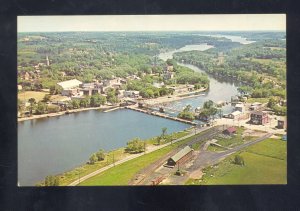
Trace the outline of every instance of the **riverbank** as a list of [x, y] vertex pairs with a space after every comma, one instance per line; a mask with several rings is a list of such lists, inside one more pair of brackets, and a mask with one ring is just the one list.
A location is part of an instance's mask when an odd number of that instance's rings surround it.
[[[58, 116], [85, 111], [92, 110], [104, 110], [104, 112], [108, 112], [123, 108], [122, 106], [118, 106], [104, 105], [105, 106], [96, 107], [82, 108], [69, 110], [67, 111], [62, 111], [55, 113], [43, 114], [39, 115], [35, 115], [28, 117], [24, 117], [18, 118], [18, 122], [22, 122], [23, 121], [37, 119], [42, 118], [46, 118]], [[204, 88], [197, 90], [198, 91], [180, 93], [180, 94], [169, 97], [160, 97], [153, 99], [149, 99], [143, 101], [148, 104], [153, 105], [161, 103], [165, 103], [184, 99], [191, 98], [203, 95], [203, 92], [207, 90]]]
[[160, 97], [153, 99], [149, 99], [142, 101], [145, 103], [151, 105], [159, 104], [163, 103], [167, 103], [175, 101], [177, 101], [190, 98], [201, 96], [206, 94], [203, 92], [207, 91], [207, 88], [203, 88], [196, 91], [188, 92], [186, 92], [180, 93], [176, 95], [166, 96]]
[[[60, 179], [60, 186], [66, 186], [80, 181], [81, 182], [95, 174], [100, 169], [104, 170], [119, 164], [119, 162], [124, 162], [140, 156], [145, 153], [131, 154], [125, 152], [125, 147], [121, 147], [108, 152], [107, 152], [105, 157], [103, 161], [97, 161], [95, 164], [91, 165], [87, 163], [79, 166], [73, 169], [57, 175]], [[166, 143], [170, 143], [172, 138], [175, 138], [174, 142], [175, 144], [176, 140], [186, 136], [191, 133], [190, 129], [185, 130], [166, 135], [165, 140], [161, 145], [156, 145], [156, 136], [143, 141], [147, 142], [146, 143], [146, 153], [152, 152], [159, 148], [163, 147]], [[42, 186], [42, 181], [38, 184]]]
[[108, 110], [105, 112], [108, 112], [122, 107], [112, 106], [105, 105], [107, 106], [94, 107], [84, 108], [74, 109], [66, 111], [62, 111], [55, 113], [43, 114], [39, 115], [35, 115], [28, 117], [24, 117], [18, 118], [18, 122], [22, 122], [23, 121], [36, 119], [43, 118], [47, 118], [52, 117], [59, 116], [67, 114], [75, 113], [84, 111], [93, 110]]

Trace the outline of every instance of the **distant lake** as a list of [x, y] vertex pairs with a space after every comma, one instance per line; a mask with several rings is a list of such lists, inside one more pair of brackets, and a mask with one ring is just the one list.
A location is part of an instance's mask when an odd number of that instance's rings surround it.
[[165, 61], [168, 59], [172, 59], [173, 58], [173, 54], [177, 52], [191, 51], [193, 50], [204, 51], [214, 47], [215, 46], [209, 45], [208, 46], [205, 42], [204, 44], [197, 44], [191, 45], [187, 45], [179, 49], [177, 49], [175, 50], [162, 53], [159, 54], [159, 58]]
[[125, 146], [128, 141], [136, 137], [144, 139], [160, 135], [162, 127], [167, 127], [167, 133], [183, 130], [190, 127], [190, 125], [133, 111], [131, 110], [123, 109], [105, 113], [95, 110], [86, 111], [72, 114], [48, 118], [24, 121], [18, 123], [18, 181], [21, 186], [30, 186], [43, 179], [48, 175], [54, 175], [71, 169], [88, 161], [91, 154], [101, 149], [107, 151]]
[[242, 44], [250, 44], [255, 42], [257, 41], [252, 41], [246, 40], [248, 39], [240, 36], [226, 35], [200, 35], [203, 36], [209, 36], [218, 38], [222, 38], [223, 37], [229, 39], [233, 42], [238, 42]]

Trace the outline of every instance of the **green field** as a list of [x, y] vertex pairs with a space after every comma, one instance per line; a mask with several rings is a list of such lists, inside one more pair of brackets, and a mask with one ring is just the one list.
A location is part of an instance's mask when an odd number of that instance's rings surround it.
[[[128, 185], [129, 182], [134, 176], [137, 173], [142, 169], [146, 167], [150, 164], [156, 161], [169, 152], [174, 149], [183, 144], [191, 140], [196, 136], [192, 136], [183, 140], [158, 150], [134, 159], [122, 164], [121, 164], [95, 176], [81, 183], [80, 182], [80, 186], [88, 186], [111, 185]], [[206, 133], [206, 131], [203, 132], [196, 135], [199, 136], [204, 133]]]
[[248, 100], [247, 98], [247, 103], [256, 103], [254, 102], [263, 103], [268, 103], [269, 99], [270, 98], [249, 98]]
[[[287, 184], [287, 178], [286, 143], [280, 140], [272, 139], [267, 139], [248, 148], [241, 152], [236, 153], [222, 161], [217, 165], [203, 169], [204, 175], [201, 180], [189, 180], [186, 184], [195, 185], [214, 185], [237, 184]], [[231, 163], [237, 153], [242, 156], [245, 162], [245, 166], [241, 166]]]
[[27, 101], [31, 98], [34, 98], [37, 102], [42, 100], [46, 94], [50, 94], [46, 92], [30, 91], [25, 91], [23, 92], [19, 92], [18, 95], [18, 99], [19, 99], [23, 101]]

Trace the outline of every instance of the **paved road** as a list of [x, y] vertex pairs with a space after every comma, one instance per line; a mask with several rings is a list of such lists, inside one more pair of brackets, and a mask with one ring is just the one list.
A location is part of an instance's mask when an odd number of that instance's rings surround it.
[[[75, 186], [84, 181], [90, 178], [107, 170], [115, 166], [119, 165], [128, 161], [144, 155], [144, 153], [139, 153], [141, 154], [136, 154], [130, 155], [127, 157], [112, 164], [109, 165], [99, 169], [91, 173], [76, 180], [68, 185], [69, 186]], [[198, 133], [202, 132], [211, 128], [212, 127], [207, 127], [199, 129], [193, 130], [188, 134], [188, 135], [173, 141], [173, 143], [175, 143], [182, 140], [190, 137]], [[146, 154], [157, 150], [167, 146], [171, 144], [170, 142], [165, 144], [157, 146], [152, 146], [151, 148], [147, 148]]]

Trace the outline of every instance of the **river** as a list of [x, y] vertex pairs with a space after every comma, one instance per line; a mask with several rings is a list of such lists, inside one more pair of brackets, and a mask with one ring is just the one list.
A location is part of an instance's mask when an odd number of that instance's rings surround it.
[[[73, 114], [41, 119], [30, 120], [18, 123], [18, 182], [20, 186], [31, 186], [43, 179], [48, 175], [54, 175], [71, 169], [87, 161], [90, 155], [102, 148], [107, 151], [125, 146], [130, 139], [137, 137], [144, 139], [160, 135], [162, 127], [168, 127], [167, 133], [170, 133], [188, 128], [190, 125], [129, 110], [118, 110], [106, 113], [100, 112], [96, 110], [91, 110]], [[234, 83], [222, 81], [209, 76], [210, 82], [210, 89], [201, 96], [185, 99], [171, 103], [167, 106], [181, 108], [188, 104], [194, 107], [202, 106], [203, 102], [210, 99], [216, 102], [220, 100], [229, 101], [231, 96], [237, 94], [237, 88]], [[206, 50], [213, 47], [205, 44], [199, 45], [190, 45], [174, 51], [160, 54], [158, 57], [164, 60], [171, 58], [174, 52], [197, 50]], [[195, 66], [185, 64], [179, 64], [200, 72], [204, 71]], [[229, 112], [233, 109], [230, 106], [223, 107], [224, 112]]]
[[[166, 106], [178, 110], [180, 110], [187, 105], [191, 105], [194, 108], [202, 106], [205, 101], [211, 100], [215, 102], [222, 101], [231, 101], [231, 96], [238, 95], [237, 86], [237, 82], [219, 78], [215, 78], [213, 75], [208, 75], [210, 82], [209, 91], [204, 92], [202, 96], [198, 96], [193, 98], [189, 98], [178, 101], [167, 103]], [[181, 52], [186, 51], [197, 50], [204, 51], [213, 47], [209, 45], [205, 44], [200, 44], [198, 45], [188, 45], [175, 51], [165, 52], [158, 55], [159, 58], [165, 61], [168, 59], [172, 59], [175, 52]], [[197, 72], [205, 73], [205, 71], [196, 66], [188, 64], [178, 63], [179, 65], [187, 67]], [[233, 111], [231, 105], [227, 105], [222, 107], [223, 113], [229, 113]]]

